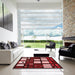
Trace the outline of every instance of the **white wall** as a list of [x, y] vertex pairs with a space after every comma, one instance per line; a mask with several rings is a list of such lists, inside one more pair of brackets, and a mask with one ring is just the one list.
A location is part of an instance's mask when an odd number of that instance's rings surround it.
[[17, 43], [16, 36], [15, 32], [12, 32], [3, 28], [0, 27], [0, 41], [16, 41]]
[[13, 15], [13, 31], [10, 31], [0, 27], [0, 41], [13, 41], [18, 42], [18, 29], [17, 26], [18, 28], [17, 23], [17, 10], [15, 4], [12, 3], [14, 2], [11, 2], [8, 0], [7, 1], [3, 0], [1, 1], [6, 5], [9, 10]]

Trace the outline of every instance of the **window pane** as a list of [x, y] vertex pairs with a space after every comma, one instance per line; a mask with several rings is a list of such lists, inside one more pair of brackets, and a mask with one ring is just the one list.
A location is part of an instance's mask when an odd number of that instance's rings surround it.
[[46, 36], [53, 37], [62, 36], [63, 27], [62, 23], [63, 25], [62, 20], [62, 10], [19, 10], [20, 16], [21, 31], [21, 32], [24, 37], [24, 39], [29, 39], [25, 37], [29, 36], [27, 37], [31, 36], [30, 37], [34, 36], [39, 37], [37, 36], [41, 37], [42, 37], [42, 36], [46, 38]]

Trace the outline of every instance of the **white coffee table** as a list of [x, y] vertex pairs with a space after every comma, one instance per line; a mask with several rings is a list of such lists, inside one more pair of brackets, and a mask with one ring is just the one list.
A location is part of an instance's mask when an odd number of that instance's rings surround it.
[[49, 52], [41, 49], [34, 49], [34, 54], [33, 52], [34, 56], [35, 57], [49, 57]]

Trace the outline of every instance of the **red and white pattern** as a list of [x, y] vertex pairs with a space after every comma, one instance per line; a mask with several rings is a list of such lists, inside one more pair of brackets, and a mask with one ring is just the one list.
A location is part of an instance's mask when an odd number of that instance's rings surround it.
[[49, 69], [54, 68], [58, 68], [62, 69], [62, 67], [51, 57], [22, 57], [15, 66], [14, 68], [42, 68], [47, 69], [45, 68]]
[[43, 64], [43, 67], [46, 68], [52, 68], [51, 64]]
[[42, 64], [49, 64], [49, 63], [48, 59], [47, 61], [42, 60]]
[[34, 64], [41, 64], [41, 61], [39, 59], [38, 61], [34, 60]]

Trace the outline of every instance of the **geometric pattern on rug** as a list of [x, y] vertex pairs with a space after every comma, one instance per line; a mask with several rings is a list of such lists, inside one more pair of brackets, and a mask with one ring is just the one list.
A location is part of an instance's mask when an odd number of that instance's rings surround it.
[[14, 67], [16, 69], [29, 69], [34, 68], [41, 69], [39, 68], [48, 69], [62, 69], [62, 67], [51, 57], [21, 57], [21, 58]]

